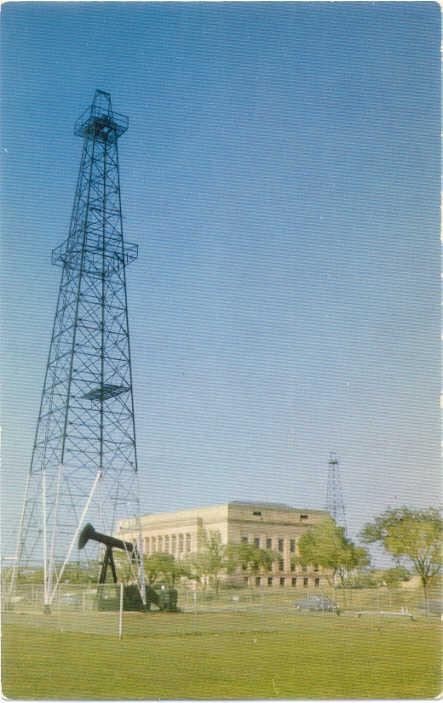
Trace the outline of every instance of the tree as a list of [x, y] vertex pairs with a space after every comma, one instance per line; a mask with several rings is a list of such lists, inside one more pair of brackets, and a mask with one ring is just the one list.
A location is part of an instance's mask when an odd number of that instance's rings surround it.
[[344, 589], [347, 577], [353, 570], [367, 566], [371, 562], [366, 548], [357, 546], [346, 537], [344, 529], [336, 524], [333, 519], [327, 519], [306, 532], [300, 539], [298, 543], [299, 556], [295, 560], [303, 566], [316, 565], [323, 567], [326, 571], [326, 577], [331, 584], [335, 584], [337, 576]]
[[396, 509], [389, 508], [381, 514], [371, 523], [366, 524], [362, 531], [362, 538], [365, 543], [380, 543], [388, 553], [392, 555], [398, 563], [404, 562], [410, 565], [419, 577], [423, 588], [426, 612], [428, 609], [428, 589], [433, 578], [441, 572], [442, 560], [441, 542], [443, 530], [443, 523], [441, 515], [438, 509], [431, 507], [424, 509], [415, 509], [404, 506]]
[[268, 572], [271, 571], [273, 562], [279, 559], [280, 555], [268, 549], [263, 549], [251, 544], [245, 543], [235, 545], [230, 545], [227, 551], [229, 562], [229, 570], [234, 571], [236, 567], [240, 566], [251, 572], [256, 576], [262, 571]]
[[373, 570], [364, 568], [354, 573], [351, 573], [346, 580], [346, 586], [353, 589], [360, 589], [377, 588], [380, 584], [377, 572]]
[[144, 559], [144, 570], [147, 583], [151, 586], [161, 577], [169, 586], [174, 586], [177, 580], [182, 577], [190, 577], [190, 571], [184, 563], [176, 561], [173, 555], [165, 553], [154, 553]]
[[229, 570], [230, 563], [226, 545], [222, 543], [220, 532], [218, 530], [212, 531], [207, 531], [203, 528], [199, 529], [198, 539], [199, 549], [198, 553], [191, 557], [189, 562], [196, 577], [200, 579], [205, 576], [214, 587], [218, 595], [220, 584], [220, 577], [223, 572]]
[[394, 567], [384, 570], [382, 574], [382, 579], [384, 583], [389, 587], [393, 587], [397, 586], [401, 582], [408, 581], [410, 578], [410, 572], [403, 566], [399, 565]]
[[[125, 551], [116, 549], [113, 552], [113, 557], [116, 569], [117, 578], [119, 582], [126, 584], [133, 582], [135, 572], [134, 570], [134, 566], [131, 561], [131, 555]], [[109, 567], [107, 577], [108, 579], [112, 578]]]
[[[100, 565], [99, 561], [91, 561], [83, 563], [73, 562], [66, 567], [64, 571], [61, 583], [80, 584], [89, 583], [93, 583], [97, 581]], [[30, 584], [34, 585], [39, 584], [43, 584], [44, 578], [44, 573], [43, 568], [30, 568], [27, 570], [21, 570], [17, 575], [17, 584]], [[6, 583], [12, 574], [12, 570], [3, 574]], [[59, 571], [61, 564], [56, 564], [56, 570]]]

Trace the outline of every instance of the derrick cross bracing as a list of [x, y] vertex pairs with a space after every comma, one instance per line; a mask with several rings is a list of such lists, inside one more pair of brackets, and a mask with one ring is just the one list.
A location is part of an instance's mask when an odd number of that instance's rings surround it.
[[[137, 245], [126, 242], [123, 237], [118, 150], [118, 139], [128, 128], [128, 118], [113, 111], [110, 94], [97, 90], [92, 104], [75, 123], [74, 134], [83, 138], [83, 148], [68, 238], [52, 252], [52, 262], [62, 269], [56, 310], [20, 527], [17, 551], [11, 586], [13, 591], [20, 568], [41, 566], [46, 608], [51, 604], [60, 582], [74, 563], [98, 559], [97, 545], [92, 544], [80, 554], [77, 548], [77, 538], [86, 517], [105, 533], [113, 534], [119, 518], [139, 515], [137, 463], [126, 281], [126, 266], [137, 258]], [[137, 572], [133, 576], [141, 582], [144, 570], [131, 559], [130, 563]]]
[[325, 508], [330, 514], [339, 526], [344, 528], [346, 534], [347, 529], [345, 506], [343, 496], [340, 473], [339, 461], [335, 452], [330, 452], [328, 467], [328, 471], [326, 497], [326, 503]]

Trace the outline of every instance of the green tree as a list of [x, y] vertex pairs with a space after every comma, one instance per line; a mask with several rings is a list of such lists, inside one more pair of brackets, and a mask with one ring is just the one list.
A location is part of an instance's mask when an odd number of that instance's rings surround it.
[[384, 570], [382, 574], [382, 579], [385, 584], [389, 587], [393, 587], [397, 586], [401, 582], [408, 581], [410, 578], [410, 572], [403, 566], [399, 565], [394, 567]]
[[280, 555], [268, 549], [263, 549], [251, 544], [246, 543], [242, 543], [237, 545], [229, 545], [227, 552], [229, 563], [229, 571], [233, 572], [239, 565], [256, 576], [263, 571], [267, 572], [271, 571], [273, 562], [279, 559]]
[[[116, 569], [117, 578], [119, 582], [127, 584], [133, 581], [135, 572], [135, 565], [132, 565], [131, 560], [131, 555], [122, 550], [114, 549], [113, 552], [113, 557]], [[111, 571], [108, 566], [107, 580], [112, 579]]]
[[[65, 568], [61, 582], [62, 583], [79, 584], [95, 582], [97, 581], [100, 565], [98, 561], [91, 561], [79, 564], [75, 562], [71, 563]], [[43, 568], [35, 568], [37, 569], [22, 570], [18, 572], [16, 584], [35, 584], [43, 585], [44, 579], [44, 573]], [[61, 564], [56, 564], [56, 570], [59, 571]]]
[[222, 541], [219, 530], [210, 531], [200, 528], [198, 535], [198, 552], [189, 559], [189, 564], [191, 568], [193, 576], [198, 579], [206, 578], [215, 589], [217, 595], [220, 587], [220, 578], [222, 573], [230, 571], [230, 562], [227, 547]]
[[436, 575], [440, 573], [442, 565], [442, 555], [441, 544], [443, 529], [443, 523], [441, 515], [437, 508], [415, 509], [404, 506], [396, 509], [389, 508], [377, 517], [373, 522], [366, 524], [362, 531], [362, 538], [365, 543], [380, 543], [388, 553], [392, 555], [399, 564], [403, 562], [410, 565], [414, 571], [420, 578], [423, 590], [426, 610], [428, 612], [428, 592], [430, 584]]
[[63, 573], [62, 582], [68, 582], [72, 584], [76, 584], [97, 582], [100, 564], [98, 561], [91, 561], [82, 564], [73, 562], [73, 563], [67, 565]]
[[377, 588], [380, 584], [380, 582], [376, 571], [369, 569], [364, 568], [354, 573], [351, 573], [348, 577], [346, 581], [346, 586], [353, 589], [358, 589]]
[[298, 543], [299, 556], [295, 560], [303, 566], [318, 565], [326, 570], [326, 577], [331, 585], [335, 585], [337, 577], [342, 587], [345, 588], [347, 578], [352, 571], [369, 565], [370, 561], [369, 554], [365, 548], [355, 545], [345, 534], [344, 528], [337, 525], [333, 519], [327, 519], [312, 528], [301, 537]]
[[192, 576], [186, 564], [176, 560], [173, 555], [165, 553], [154, 553], [149, 556], [144, 558], [144, 571], [147, 584], [151, 586], [160, 579], [164, 580], [169, 586], [174, 586], [179, 578]]

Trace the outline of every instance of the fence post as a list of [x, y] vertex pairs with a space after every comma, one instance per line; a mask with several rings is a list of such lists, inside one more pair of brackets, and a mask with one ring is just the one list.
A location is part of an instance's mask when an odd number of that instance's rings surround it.
[[124, 587], [123, 583], [120, 583], [120, 594], [119, 615], [119, 637], [120, 641], [122, 639], [123, 629], [123, 617]]

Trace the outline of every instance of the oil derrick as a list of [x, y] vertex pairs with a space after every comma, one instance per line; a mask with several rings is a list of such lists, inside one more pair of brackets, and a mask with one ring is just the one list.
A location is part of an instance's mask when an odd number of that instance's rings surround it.
[[329, 457], [328, 468], [327, 488], [326, 493], [326, 503], [325, 507], [338, 525], [344, 528], [346, 534], [347, 527], [344, 502], [343, 498], [339, 466], [339, 462], [335, 452], [331, 452]]
[[[114, 534], [119, 518], [139, 515], [137, 462], [126, 282], [126, 266], [137, 258], [138, 246], [123, 239], [118, 150], [118, 139], [128, 128], [128, 118], [112, 110], [111, 95], [97, 89], [92, 103], [75, 123], [74, 134], [84, 140], [68, 238], [52, 252], [52, 263], [62, 268], [58, 298], [23, 508], [20, 521], [18, 543], [11, 584], [13, 591], [19, 571], [28, 568], [42, 568], [45, 607], [49, 608], [69, 564], [98, 559], [97, 544], [92, 543], [80, 553], [77, 544], [79, 533], [86, 519], [107, 533]], [[129, 561], [142, 590], [142, 569], [139, 559]]]

